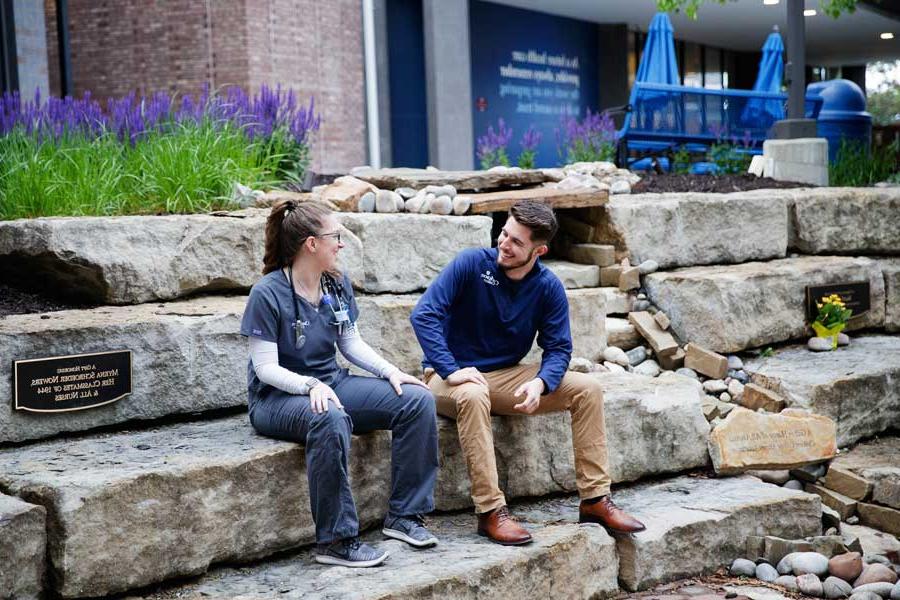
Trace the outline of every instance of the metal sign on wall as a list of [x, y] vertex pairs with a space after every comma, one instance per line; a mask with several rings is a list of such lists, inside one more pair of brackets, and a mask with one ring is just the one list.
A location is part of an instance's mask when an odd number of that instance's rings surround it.
[[64, 412], [88, 409], [114, 402], [132, 393], [132, 352], [128, 350], [105, 352], [13, 361], [14, 409], [40, 413]]
[[835, 294], [839, 296], [847, 308], [852, 310], [851, 319], [864, 314], [871, 308], [870, 285], [868, 281], [811, 286], [806, 287], [806, 300], [807, 314], [810, 320], [814, 320], [818, 314], [817, 303], [821, 302], [822, 298]]

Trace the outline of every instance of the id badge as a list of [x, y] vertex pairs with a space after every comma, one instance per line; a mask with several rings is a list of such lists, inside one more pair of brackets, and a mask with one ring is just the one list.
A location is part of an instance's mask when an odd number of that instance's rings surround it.
[[295, 335], [295, 348], [299, 350], [305, 345], [306, 341], [306, 337], [304, 332], [305, 326], [304, 322], [299, 320], [294, 323]]
[[334, 310], [334, 314], [337, 324], [341, 325], [345, 324], [349, 322], [349, 314], [348, 310]]

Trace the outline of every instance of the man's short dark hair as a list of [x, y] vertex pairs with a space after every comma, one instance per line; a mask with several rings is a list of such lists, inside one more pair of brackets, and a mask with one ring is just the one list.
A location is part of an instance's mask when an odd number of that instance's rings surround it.
[[531, 232], [532, 241], [547, 243], [551, 241], [558, 229], [558, 223], [553, 210], [548, 204], [536, 201], [527, 200], [518, 202], [510, 208], [509, 213], [518, 223], [529, 228]]

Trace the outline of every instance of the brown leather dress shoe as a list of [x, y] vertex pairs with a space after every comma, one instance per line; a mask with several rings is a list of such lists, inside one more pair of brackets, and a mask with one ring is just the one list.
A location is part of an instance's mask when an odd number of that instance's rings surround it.
[[579, 508], [579, 523], [596, 523], [602, 525], [611, 532], [618, 533], [634, 533], [646, 530], [644, 524], [627, 514], [612, 501], [611, 496], [605, 495], [598, 501], [592, 503], [581, 501]]
[[532, 541], [532, 537], [529, 532], [517, 523], [510, 515], [507, 506], [502, 506], [494, 510], [484, 513], [478, 514], [478, 534], [487, 537], [493, 541], [502, 545], [519, 545], [526, 544]]

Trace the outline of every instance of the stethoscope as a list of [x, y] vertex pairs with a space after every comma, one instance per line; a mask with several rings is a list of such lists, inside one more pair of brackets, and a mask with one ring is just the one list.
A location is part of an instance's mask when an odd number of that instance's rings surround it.
[[[334, 279], [327, 275], [323, 274], [320, 279], [320, 288], [322, 292], [321, 302], [330, 308], [336, 320], [332, 324], [338, 326], [338, 335], [342, 335], [345, 326], [350, 323], [349, 311], [343, 300], [342, 293], [342, 286], [336, 283]], [[295, 349], [300, 349], [306, 344], [306, 337], [304, 332], [305, 324], [300, 317], [300, 309], [297, 294], [294, 288], [292, 276], [292, 269], [287, 267], [294, 310]], [[335, 309], [335, 299], [337, 304]]]

